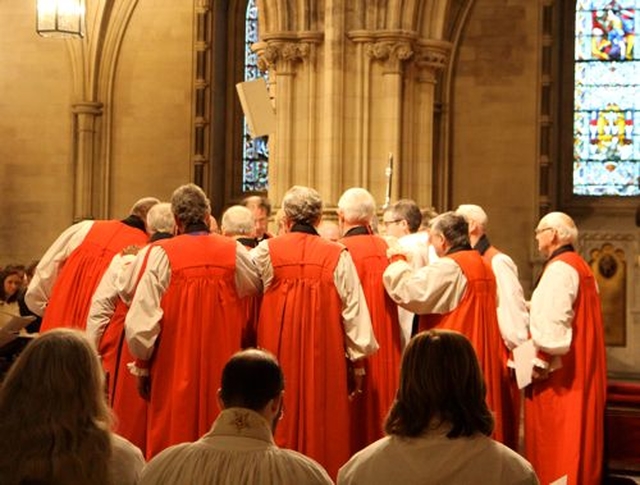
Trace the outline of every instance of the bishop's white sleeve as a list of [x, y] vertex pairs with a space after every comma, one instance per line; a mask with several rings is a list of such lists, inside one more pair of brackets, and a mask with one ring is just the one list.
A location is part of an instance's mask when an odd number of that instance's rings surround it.
[[120, 299], [128, 306], [130, 306], [146, 259], [146, 255], [152, 246], [148, 245], [144, 247], [123, 266], [118, 274], [115, 286], [118, 292]]
[[532, 294], [530, 320], [530, 332], [536, 348], [551, 355], [562, 355], [568, 353], [572, 340], [572, 324], [574, 316], [573, 306], [579, 290], [579, 276], [576, 270], [568, 264], [561, 261], [556, 261], [550, 263], [545, 269], [537, 287]]
[[92, 226], [94, 221], [87, 220], [75, 224], [66, 229], [54, 242], [42, 257], [35, 270], [34, 275], [28, 287], [25, 297], [25, 302], [30, 310], [34, 313], [39, 316], [43, 315], [51, 295], [52, 290], [64, 263], [73, 251], [82, 243]]
[[92, 298], [86, 326], [86, 334], [88, 338], [97, 348], [101, 338], [114, 313], [119, 297], [116, 282], [122, 269], [126, 264], [134, 259], [134, 255], [125, 255], [117, 254], [113, 258], [109, 266], [105, 272]]
[[387, 292], [398, 305], [416, 314], [442, 314], [450, 312], [458, 306], [466, 290], [467, 280], [458, 264], [453, 259], [444, 257], [422, 268], [414, 269], [405, 261], [400, 260], [392, 263], [387, 267], [383, 275], [383, 282]]
[[510, 350], [528, 340], [528, 334], [529, 314], [527, 310], [522, 287], [518, 278], [518, 268], [510, 257], [501, 253], [492, 258], [492, 269], [496, 278], [498, 301], [497, 315], [500, 331], [505, 344]]
[[236, 242], [237, 246], [236, 251], [236, 287], [238, 295], [241, 298], [254, 295], [262, 291], [262, 281], [254, 260], [247, 249], [240, 243]]
[[152, 356], [155, 343], [161, 329], [159, 323], [163, 315], [161, 300], [169, 285], [171, 276], [171, 270], [168, 257], [163, 249], [157, 245], [149, 249], [147, 262], [141, 277], [125, 320], [125, 332], [127, 343], [132, 354], [139, 360], [148, 361]]
[[269, 240], [265, 239], [258, 244], [255, 248], [251, 249], [250, 254], [255, 263], [259, 275], [262, 281], [263, 291], [267, 290], [271, 284], [274, 276], [273, 272], [273, 268], [270, 257], [269, 248]]
[[369, 312], [363, 290], [358, 275], [357, 270], [349, 252], [342, 251], [334, 272], [334, 282], [343, 304], [342, 315], [346, 338], [346, 350], [351, 360], [356, 360], [376, 352], [379, 347], [374, 335]]

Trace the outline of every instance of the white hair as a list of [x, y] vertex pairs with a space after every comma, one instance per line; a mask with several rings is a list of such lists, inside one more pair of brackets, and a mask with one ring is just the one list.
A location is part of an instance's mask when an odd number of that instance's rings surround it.
[[352, 224], [361, 223], [365, 223], [369, 224], [375, 213], [376, 205], [374, 198], [365, 188], [355, 187], [347, 190], [343, 193], [338, 202], [338, 208], [347, 223]]
[[471, 204], [462, 204], [458, 206], [455, 212], [459, 215], [463, 216], [467, 222], [467, 223], [474, 222], [481, 227], [484, 232], [488, 224], [488, 217], [485, 211], [479, 205]]
[[221, 220], [221, 229], [223, 234], [229, 236], [250, 236], [255, 230], [255, 219], [252, 211], [247, 207], [239, 205], [235, 205], [228, 208], [224, 213]]
[[576, 245], [578, 240], [578, 230], [572, 218], [564, 212], [551, 212], [542, 217], [538, 224], [538, 228], [550, 228], [554, 229], [561, 243]]
[[163, 203], [159, 203], [151, 207], [147, 213], [146, 224], [148, 233], [152, 235], [159, 232], [173, 234], [175, 227], [175, 220], [170, 203], [165, 202]]

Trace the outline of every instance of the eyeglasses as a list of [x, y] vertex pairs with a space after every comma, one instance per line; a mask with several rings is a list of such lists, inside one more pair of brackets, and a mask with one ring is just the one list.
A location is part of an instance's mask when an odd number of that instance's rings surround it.
[[387, 221], [383, 221], [383, 225], [386, 227], [390, 226], [389, 225], [398, 223], [403, 221], [405, 219], [395, 219], [397, 220]]
[[538, 235], [548, 230], [554, 230], [554, 228], [550, 227], [546, 227], [544, 228], [539, 228], [534, 231], [535, 235]]

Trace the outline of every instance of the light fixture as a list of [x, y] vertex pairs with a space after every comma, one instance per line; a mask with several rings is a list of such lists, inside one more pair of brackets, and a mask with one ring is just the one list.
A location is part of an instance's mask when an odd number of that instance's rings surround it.
[[37, 0], [36, 26], [36, 30], [38, 34], [44, 37], [75, 37], [82, 38], [84, 35], [84, 25], [85, 9], [84, 0]]

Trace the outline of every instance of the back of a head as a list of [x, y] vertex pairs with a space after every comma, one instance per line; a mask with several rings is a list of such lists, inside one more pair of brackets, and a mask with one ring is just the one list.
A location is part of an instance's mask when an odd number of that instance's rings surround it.
[[149, 234], [160, 233], [164, 233], [173, 234], [175, 227], [175, 220], [170, 203], [165, 202], [154, 205], [147, 214], [147, 222], [146, 226]]
[[456, 214], [463, 216], [468, 223], [475, 222], [479, 226], [485, 231], [487, 227], [488, 223], [488, 217], [486, 213], [483, 208], [478, 205], [472, 204], [460, 204], [456, 210]]
[[486, 389], [478, 361], [474, 349], [466, 337], [457, 332], [441, 330], [430, 330], [419, 334], [411, 339], [403, 355], [401, 366], [399, 388], [396, 399], [390, 411], [385, 424], [385, 430], [388, 434], [409, 437], [418, 436], [428, 428], [441, 423], [452, 426], [447, 437], [452, 438], [480, 433], [489, 436], [493, 429], [493, 418], [485, 401]]
[[235, 205], [228, 208], [223, 214], [221, 222], [221, 229], [223, 234], [227, 236], [243, 236], [252, 237], [255, 233], [255, 219], [252, 211], [247, 207], [240, 205]]
[[347, 223], [352, 224], [370, 224], [375, 213], [376, 207], [375, 199], [365, 188], [355, 187], [347, 190], [343, 193], [338, 202], [338, 209], [341, 213]]
[[437, 211], [432, 207], [426, 207], [421, 209], [421, 215], [422, 217], [420, 229], [421, 231], [425, 231], [429, 229], [430, 223], [434, 218], [438, 216]]
[[135, 202], [130, 210], [130, 214], [139, 217], [142, 221], [146, 221], [147, 215], [150, 209], [155, 205], [160, 203], [160, 200], [154, 197], [144, 197]]
[[185, 226], [206, 223], [207, 218], [211, 212], [210, 202], [203, 190], [192, 182], [178, 187], [173, 193], [171, 199], [171, 204], [172, 210], [177, 220]]
[[[14, 478], [48, 478], [53, 483], [80, 483], [77, 477], [92, 477], [90, 481], [81, 483], [101, 483], [107, 479], [108, 460], [111, 452], [110, 431], [110, 416], [103, 390], [102, 370], [96, 352], [85, 337], [78, 331], [67, 329], [56, 329], [43, 334], [29, 343], [8, 373], [0, 390], [0, 432], [3, 437], [0, 446], [0, 474], [11, 473]], [[69, 477], [75, 477], [75, 481], [69, 481]], [[7, 465], [12, 470], [7, 473]], [[61, 480], [66, 475], [67, 481]]]
[[422, 215], [419, 207], [416, 202], [410, 199], [401, 199], [392, 205], [390, 209], [394, 215], [394, 219], [402, 219], [407, 221], [408, 228], [410, 233], [416, 233], [420, 228], [422, 219]]
[[461, 247], [469, 245], [468, 224], [465, 218], [461, 215], [457, 214], [452, 211], [441, 214], [432, 220], [431, 225], [431, 231], [441, 233], [452, 247]]
[[304, 224], [315, 226], [321, 218], [323, 205], [320, 195], [315, 189], [309, 187], [299, 186], [294, 186], [285, 193], [283, 198], [282, 205], [287, 220], [293, 223]]
[[539, 222], [538, 227], [548, 227], [553, 228], [556, 232], [558, 237], [563, 244], [569, 244], [576, 245], [578, 240], [578, 230], [576, 224], [570, 216], [562, 212], [552, 212], [545, 215]]
[[256, 349], [247, 349], [232, 356], [223, 369], [220, 396], [225, 408], [234, 407], [241, 407], [251, 409], [257, 412], [262, 411], [270, 401], [278, 396], [284, 388], [284, 378], [281, 368], [273, 355], [265, 351]]

